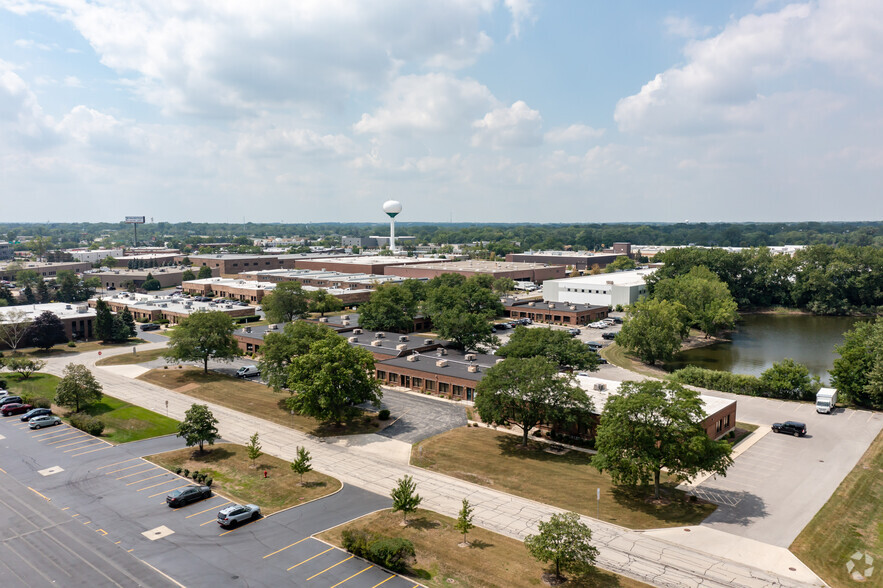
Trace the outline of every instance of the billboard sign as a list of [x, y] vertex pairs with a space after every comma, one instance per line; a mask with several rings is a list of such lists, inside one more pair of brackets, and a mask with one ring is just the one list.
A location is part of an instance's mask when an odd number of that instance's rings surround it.
[[145, 224], [145, 216], [126, 216], [124, 222], [130, 224]]

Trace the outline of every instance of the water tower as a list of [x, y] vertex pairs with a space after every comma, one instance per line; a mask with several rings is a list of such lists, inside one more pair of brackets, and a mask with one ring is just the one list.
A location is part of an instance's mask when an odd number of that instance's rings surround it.
[[383, 205], [383, 210], [390, 218], [390, 251], [394, 253], [395, 251], [395, 217], [402, 211], [402, 207], [401, 203], [395, 200], [388, 200]]

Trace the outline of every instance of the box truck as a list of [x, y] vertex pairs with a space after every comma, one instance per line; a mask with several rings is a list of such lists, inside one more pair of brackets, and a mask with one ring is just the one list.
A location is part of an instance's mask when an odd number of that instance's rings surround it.
[[832, 413], [836, 405], [837, 394], [837, 390], [832, 388], [820, 388], [817, 394], [816, 405], [817, 413], [826, 413], [824, 414]]

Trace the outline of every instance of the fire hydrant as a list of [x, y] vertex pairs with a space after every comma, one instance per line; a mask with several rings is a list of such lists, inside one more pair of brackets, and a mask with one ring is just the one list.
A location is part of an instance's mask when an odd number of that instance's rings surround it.
[[268, 476], [268, 475], [267, 471], [264, 471], [264, 478], [267, 478]]

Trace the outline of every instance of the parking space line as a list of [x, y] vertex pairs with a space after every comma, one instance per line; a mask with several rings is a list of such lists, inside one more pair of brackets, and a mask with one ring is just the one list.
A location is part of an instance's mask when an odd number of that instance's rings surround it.
[[77, 432], [64, 436], [64, 438], [60, 437], [52, 440], [47, 443], [47, 445], [52, 445], [57, 443], [61, 443], [75, 439], [83, 437], [88, 437], [88, 435], [83, 434], [80, 432]]
[[316, 577], [337, 566], [346, 562], [355, 557], [354, 555], [350, 555], [349, 557], [321, 571], [306, 579], [308, 581]]
[[88, 445], [83, 445], [69, 449], [63, 451], [63, 453], [67, 453], [71, 452], [78, 451], [99, 445], [103, 444], [99, 442], [100, 443], [92, 443]]
[[376, 588], [381, 585], [390, 580], [398, 576], [396, 575], [391, 575], [382, 581], [370, 588]]
[[70, 427], [66, 429], [61, 431], [52, 431], [48, 433], [44, 433], [40, 435], [35, 435], [32, 437], [46, 437], [39, 440], [44, 441], [58, 439], [67, 436], [76, 435], [80, 435], [85, 434], [81, 431]]
[[[150, 489], [172, 482], [178, 482], [181, 480], [177, 478], [172, 479], [168, 480], [149, 486], [136, 490], [136, 492], [139, 492]], [[155, 496], [163, 493], [162, 491], [158, 494], [152, 496]], [[152, 497], [151, 495], [147, 497]], [[172, 490], [168, 490], [169, 492]]]
[[29, 491], [30, 490], [47, 501], [51, 501], [51, 499], [41, 493], [33, 488], [29, 486], [28, 487]]
[[155, 466], [153, 466], [145, 470], [133, 473], [127, 474], [123, 476], [116, 478], [116, 480], [119, 480], [149, 472], [150, 471], [158, 468]]
[[48, 437], [50, 438], [54, 436], [66, 434], [72, 432], [72, 428], [68, 427], [61, 427], [63, 429], [46, 431], [41, 433], [31, 435], [31, 438], [39, 438]]
[[[140, 463], [126, 467], [117, 469], [118, 470], [112, 470], [104, 473], [107, 475], [110, 475], [116, 473], [141, 466], [147, 465], [148, 462], [143, 461]], [[139, 457], [135, 459], [140, 459]], [[130, 459], [126, 461], [131, 461]], [[119, 463], [124, 463], [123, 461]]]
[[113, 447], [113, 445], [109, 444], [107, 444], [103, 447], [102, 447], [95, 449], [90, 450], [79, 453], [75, 453], [70, 457], [76, 457], [82, 455], [83, 455], [97, 451], [108, 449]]
[[255, 520], [248, 521], [240, 525], [235, 528], [230, 529], [227, 531], [223, 532], [218, 536], [223, 536], [241, 528], [265, 520], [266, 517], [262, 517]]
[[331, 588], [336, 588], [342, 584], [353, 578], [370, 569], [374, 567], [374, 565], [369, 565], [369, 566], [358, 572], [354, 574], [342, 581], [330, 587]]
[[199, 526], [204, 526], [206, 525], [217, 521], [217, 517], [215, 517], [210, 520], [200, 524]]
[[139, 484], [145, 481], [147, 481], [159, 477], [167, 475], [168, 471], [160, 474], [156, 475], [140, 480], [133, 482], [127, 483], [126, 486], [130, 486], [135, 484]]
[[[148, 498], [153, 498], [160, 495], [165, 494], [177, 489], [184, 488], [190, 484], [186, 484], [168, 489], [152, 495], [149, 495]], [[152, 487], [143, 488], [138, 490], [139, 492], [147, 489]], [[163, 482], [155, 486], [158, 486], [168, 482]], [[179, 480], [169, 480], [172, 481], [181, 481]]]
[[287, 549], [309, 539], [311, 539], [311, 537], [306, 537], [302, 539], [285, 547], [282, 548], [267, 555], [263, 556], [263, 559], [269, 558], [269, 557]]
[[91, 436], [86, 436], [86, 438], [81, 439], [77, 441], [73, 441], [62, 445], [58, 445], [55, 449], [58, 449], [84, 443], [88, 443], [94, 441], [94, 438], [91, 438]]
[[231, 501], [227, 501], [223, 503], [222, 504], [210, 507], [202, 511], [192, 514], [186, 516], [185, 519], [187, 519], [198, 515], [222, 506], [224, 506], [233, 502]]
[[289, 567], [286, 571], [290, 571], [295, 568], [316, 558], [325, 553], [334, 549], [336, 548], [332, 547], [331, 547], [293, 566]]
[[[116, 462], [111, 464], [107, 464], [103, 466], [96, 468], [96, 471], [101, 470], [108, 467], [112, 467], [120, 464], [129, 462], [135, 460], [141, 460], [141, 458], [137, 457], [136, 458], [132, 458], [122, 461]], [[111, 472], [106, 472], [109, 473], [113, 473]]]

